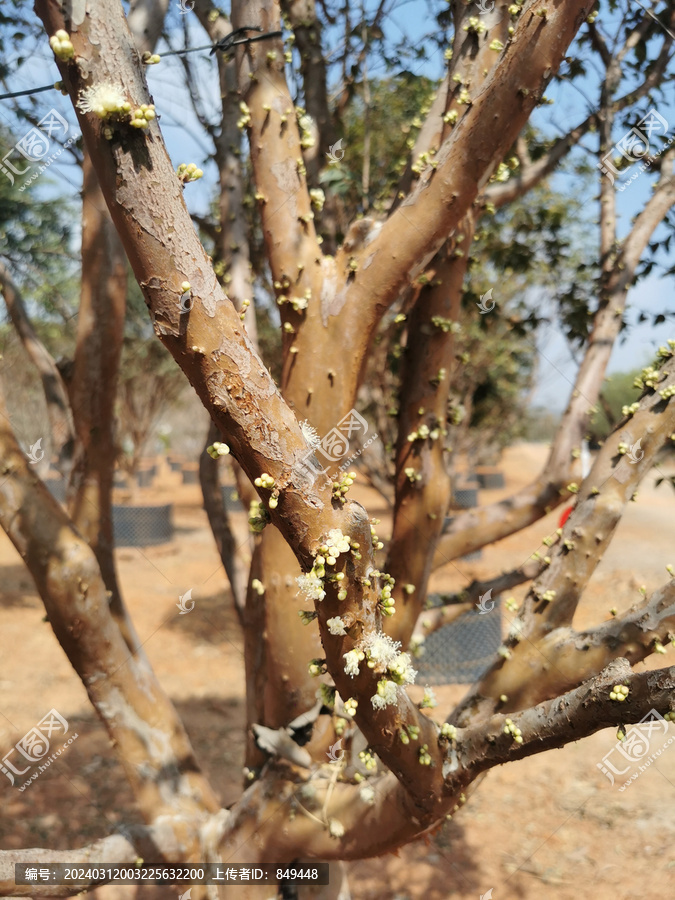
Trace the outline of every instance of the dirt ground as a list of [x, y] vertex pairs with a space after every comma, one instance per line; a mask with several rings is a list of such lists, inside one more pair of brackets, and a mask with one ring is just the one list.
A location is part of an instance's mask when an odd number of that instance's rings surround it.
[[[353, 900], [474, 900], [484, 893], [496, 900], [567, 900], [590, 896], [598, 900], [662, 899], [675, 897], [675, 748], [669, 748], [625, 792], [610, 784], [596, 766], [616, 743], [614, 730], [605, 730], [583, 741], [491, 771], [464, 807], [433, 839], [408, 846], [395, 855], [349, 864]], [[159, 548], [117, 550], [122, 589], [155, 672], [183, 719], [201, 765], [225, 806], [239, 797], [244, 745], [244, 674], [241, 636], [196, 486], [185, 486], [164, 464], [155, 489], [138, 495], [174, 503], [175, 540]], [[2, 611], [0, 670], [0, 758], [51, 708], [57, 709], [80, 735], [63, 756], [22, 793], [0, 775], [0, 849], [75, 847], [112, 832], [120, 821], [136, 821], [131, 794], [101, 724], [93, 714], [84, 690], [44, 619], [42, 604], [17, 553], [4, 535], [0, 535], [0, 604]], [[623, 610], [638, 600], [641, 584], [651, 591], [667, 579], [666, 564], [675, 563], [675, 496], [667, 483], [655, 488], [656, 470], [643, 483], [636, 503], [631, 503], [614, 540], [586, 592], [575, 625], [586, 626], [607, 620], [611, 606]], [[540, 546], [541, 537], [555, 530], [559, 513], [484, 551], [481, 561], [450, 564], [434, 577], [432, 589], [453, 589], [518, 565]], [[503, 461], [506, 489], [481, 492], [480, 503], [488, 503], [526, 485], [546, 457], [543, 445], [519, 445], [507, 450]], [[167, 890], [111, 887], [97, 890], [98, 900], [126, 900], [165, 896]], [[358, 484], [354, 495], [384, 522], [377, 531], [386, 536], [386, 515], [381, 498]], [[439, 705], [433, 715], [443, 717], [466, 690], [465, 685], [436, 688]], [[191, 587], [196, 608], [188, 615], [178, 615], [177, 600]], [[245, 515], [237, 514], [234, 523], [241, 546], [247, 547]], [[651, 668], [675, 663], [675, 651], [669, 644], [667, 655], [648, 661]]]

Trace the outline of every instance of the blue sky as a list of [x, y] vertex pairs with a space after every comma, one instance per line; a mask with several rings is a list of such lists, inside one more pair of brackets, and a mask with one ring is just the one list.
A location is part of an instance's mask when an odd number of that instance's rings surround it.
[[[210, 204], [216, 180], [215, 167], [207, 161], [209, 141], [201, 135], [184, 85], [182, 69], [176, 59], [167, 59], [157, 66], [148, 68], [148, 81], [155, 100], [167, 146], [174, 162], [195, 162], [205, 168], [204, 180], [186, 186], [186, 199], [192, 211], [205, 212]], [[538, 385], [532, 403], [556, 410], [564, 408], [577, 365], [560, 330], [554, 326], [543, 327], [538, 340], [540, 353]], [[425, 3], [419, 0], [398, 3], [385, 23], [386, 38], [394, 43], [405, 36], [414, 44], [430, 46], [429, 60], [408, 61], [409, 71], [439, 78], [443, 65], [442, 52], [432, 49], [427, 39], [437, 30]], [[555, 102], [534, 112], [533, 122], [550, 136], [564, 133], [586, 116], [587, 102], [584, 96], [595, 99], [598, 81], [590, 71], [576, 89], [568, 84], [554, 87], [548, 92]], [[624, 340], [615, 347], [609, 372], [634, 368], [651, 359], [656, 348], [675, 333], [671, 322], [654, 328], [650, 322], [632, 327]], [[15, 90], [48, 83], [56, 79], [57, 71], [46, 40], [42, 40], [13, 76], [9, 88]], [[627, 316], [632, 324], [637, 318], [637, 309], [655, 313], [674, 306], [669, 300], [672, 290], [672, 281], [649, 276], [632, 290], [629, 303], [635, 309]], [[217, 119], [218, 89], [215, 63], [206, 52], [193, 55], [195, 81], [207, 112], [212, 109]], [[653, 179], [646, 173], [618, 197], [619, 229], [623, 235], [630, 225], [630, 219], [646, 202]], [[77, 166], [65, 162], [52, 170], [51, 186], [44, 176], [40, 187], [47, 192], [65, 192], [72, 195], [78, 191], [81, 180]], [[53, 106], [75, 125], [75, 119], [68, 100], [55, 92], [36, 95], [36, 110], [43, 115]], [[207, 43], [193, 16], [179, 16], [179, 3], [172, 0], [171, 13], [173, 23], [188, 25], [194, 44]], [[659, 106], [659, 111], [670, 122], [675, 123], [675, 104], [671, 85], [667, 104]], [[7, 102], [0, 102], [0, 120], [12, 128], [16, 127]], [[575, 190], [574, 180], [561, 175], [557, 186], [565, 190]], [[587, 204], [589, 217], [593, 219], [597, 213], [595, 199], [590, 197]], [[364, 5], [372, 10], [378, 3], [370, 0]], [[587, 149], [595, 149], [591, 138], [586, 141]], [[181, 47], [181, 36], [177, 33], [174, 44]]]

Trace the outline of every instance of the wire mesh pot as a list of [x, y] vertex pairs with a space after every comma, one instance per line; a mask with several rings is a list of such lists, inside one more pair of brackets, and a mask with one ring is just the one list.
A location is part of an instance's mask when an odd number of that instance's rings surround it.
[[172, 504], [139, 506], [112, 505], [114, 539], [116, 547], [142, 547], [156, 545], [169, 542], [173, 539]]
[[221, 491], [222, 501], [226, 511], [229, 513], [240, 512], [244, 511], [242, 502], [240, 498], [235, 485], [221, 485]]
[[[480, 612], [476, 609], [469, 610], [450, 623], [433, 632], [425, 639], [423, 655], [415, 660], [415, 666], [418, 670], [417, 683], [433, 685], [465, 683], [472, 683], [482, 677], [495, 660], [502, 641], [502, 621], [500, 604], [498, 600], [489, 612]], [[441, 605], [440, 594], [428, 595], [434, 606]]]
[[136, 480], [139, 488], [150, 488], [155, 477], [152, 468], [139, 470], [136, 474]]
[[56, 500], [60, 503], [65, 503], [66, 497], [66, 480], [63, 476], [58, 476], [45, 479], [45, 485], [54, 498]]
[[478, 506], [478, 488], [464, 485], [460, 487], [453, 489], [453, 500], [454, 504], [457, 508], [464, 509], [472, 508]]

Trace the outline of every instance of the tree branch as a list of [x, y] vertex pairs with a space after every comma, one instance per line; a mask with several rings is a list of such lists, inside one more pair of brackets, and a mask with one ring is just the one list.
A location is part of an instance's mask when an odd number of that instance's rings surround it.
[[187, 736], [174, 708], [161, 689], [144, 657], [131, 656], [109, 609], [109, 596], [92, 550], [73, 528], [66, 514], [29, 467], [5, 419], [0, 416], [0, 447], [6, 486], [0, 497], [0, 523], [23, 559], [34, 580], [55, 635], [85, 687], [91, 701], [109, 733], [143, 814], [149, 822], [160, 814], [197, 814], [217, 809], [216, 799], [198, 768]]
[[0, 260], [0, 284], [9, 316], [26, 351], [39, 373], [46, 402], [54, 451], [59, 461], [58, 466], [67, 473], [72, 463], [72, 456], [74, 444], [74, 433], [67, 390], [54, 360], [38, 337], [26, 310], [21, 293], [6, 265]]

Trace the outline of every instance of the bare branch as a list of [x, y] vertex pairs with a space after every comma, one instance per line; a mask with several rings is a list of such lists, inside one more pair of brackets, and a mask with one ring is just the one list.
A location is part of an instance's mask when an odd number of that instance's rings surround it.
[[[366, 346], [382, 311], [388, 307], [404, 285], [421, 271], [466, 212], [498, 163], [515, 140], [543, 92], [547, 82], [559, 66], [565, 51], [590, 7], [586, 0], [567, 0], [559, 5], [553, 15], [549, 8], [544, 15], [540, 0], [536, 0], [525, 16], [520, 17], [514, 33], [481, 91], [473, 97], [466, 113], [458, 122], [435, 158], [436, 165], [421, 176], [415, 190], [385, 223], [376, 239], [354, 257], [359, 270], [344, 291], [347, 309], [359, 315]], [[336, 263], [341, 280], [348, 276], [349, 257], [338, 252]], [[525, 45], [532, 50], [533, 64], [524, 72], [520, 56]], [[539, 12], [547, 17], [545, 24]]]
[[412, 636], [412, 644], [418, 643], [434, 631], [455, 619], [455, 611], [459, 610], [458, 615], [474, 607], [481, 597], [490, 591], [495, 597], [510, 589], [535, 578], [543, 571], [545, 564], [539, 560], [532, 559], [517, 568], [485, 581], [474, 580], [464, 591], [451, 595], [441, 595], [442, 606], [424, 610], [418, 617]]
[[585, 121], [562, 137], [557, 139], [547, 153], [535, 162], [525, 162], [507, 182], [490, 184], [486, 189], [483, 196], [485, 201], [491, 203], [497, 208], [518, 199], [552, 173], [565, 156], [577, 145], [579, 141], [589, 130], [595, 122], [595, 115], [589, 115]]
[[226, 572], [240, 624], [244, 627], [244, 615], [246, 588], [244, 571], [234, 536], [230, 526], [229, 516], [222, 498], [218, 474], [218, 465], [207, 452], [207, 448], [219, 439], [219, 432], [214, 424], [210, 423], [205, 446], [200, 456], [199, 465], [199, 474], [204, 506], [222, 563]]

